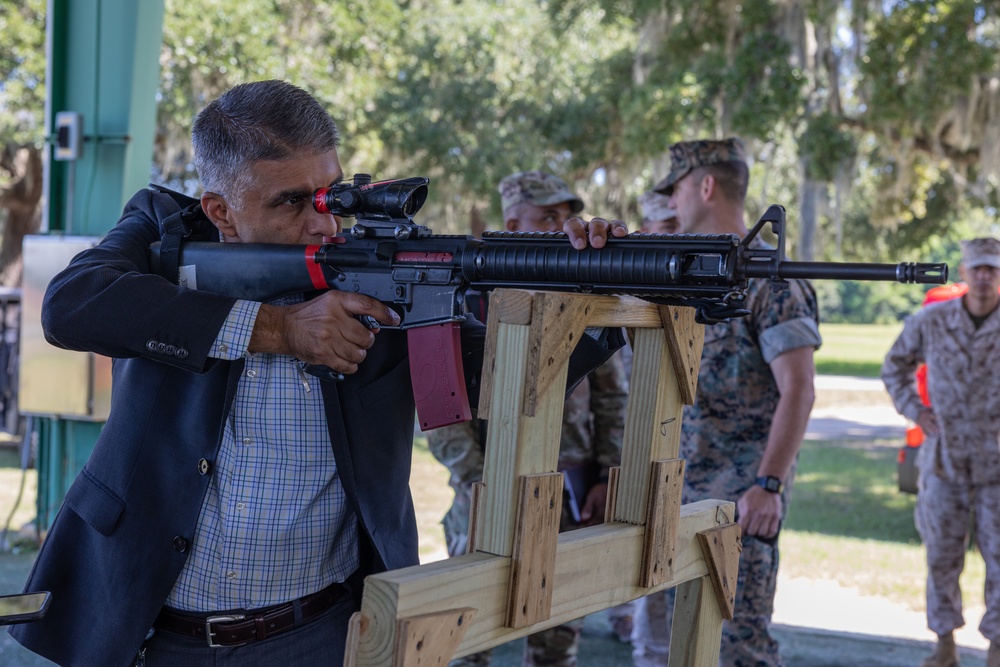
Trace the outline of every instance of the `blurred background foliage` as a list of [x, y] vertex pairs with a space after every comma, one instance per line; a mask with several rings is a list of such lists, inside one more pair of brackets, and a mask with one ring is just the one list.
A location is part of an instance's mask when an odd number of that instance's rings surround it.
[[[347, 173], [368, 172], [379, 178], [422, 174], [432, 178], [432, 194], [419, 219], [439, 232], [463, 233], [501, 227], [496, 181], [517, 169], [546, 169], [567, 178], [586, 200], [586, 214], [619, 217], [637, 226], [636, 197], [668, 172], [670, 144], [683, 139], [739, 135], [748, 141], [752, 163], [746, 222], [751, 223], [773, 202], [788, 209], [790, 255], [797, 259], [880, 261], [947, 261], [955, 271], [960, 238], [998, 233], [1000, 166], [1000, 11], [993, 0], [343, 0], [165, 0], [156, 146], [150, 180], [197, 192], [188, 136], [192, 118], [206, 103], [236, 83], [266, 78], [285, 78], [309, 90], [328, 107], [343, 131], [342, 159]], [[0, 139], [6, 147], [43, 145], [45, 0], [0, 0]], [[817, 283], [826, 321], [886, 322], [910, 313], [922, 299], [921, 289], [857, 283]]]

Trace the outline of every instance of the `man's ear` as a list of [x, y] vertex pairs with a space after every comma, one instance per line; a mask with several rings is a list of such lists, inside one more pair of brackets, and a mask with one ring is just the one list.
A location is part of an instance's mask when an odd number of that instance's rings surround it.
[[706, 202], [712, 199], [717, 185], [713, 174], [706, 172], [702, 178], [700, 185], [700, 194], [702, 201]]
[[519, 226], [519, 222], [518, 218], [514, 217], [508, 217], [505, 221], [505, 230], [510, 232], [514, 232], [518, 231]]
[[226, 238], [237, 238], [237, 231], [230, 218], [230, 208], [224, 197], [216, 193], [208, 192], [204, 192], [201, 197], [201, 205], [204, 212], [209, 219], [217, 228], [222, 236]]
[[968, 282], [967, 273], [966, 268], [963, 263], [959, 263], [958, 268], [959, 277], [962, 282]]

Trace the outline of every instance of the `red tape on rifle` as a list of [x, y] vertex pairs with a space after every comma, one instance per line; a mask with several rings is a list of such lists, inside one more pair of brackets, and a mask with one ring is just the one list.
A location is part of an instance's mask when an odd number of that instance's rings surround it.
[[306, 245], [305, 252], [306, 268], [313, 286], [317, 289], [328, 289], [329, 287], [324, 276], [321, 266], [315, 261], [316, 254], [320, 249], [321, 245]]

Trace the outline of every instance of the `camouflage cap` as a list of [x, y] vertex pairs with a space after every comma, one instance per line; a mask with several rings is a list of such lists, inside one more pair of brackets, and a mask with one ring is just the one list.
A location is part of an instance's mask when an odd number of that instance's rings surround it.
[[670, 198], [663, 194], [653, 191], [649, 191], [639, 196], [638, 201], [643, 217], [651, 221], [660, 221], [667, 220], [676, 217], [676, 212], [669, 205]]
[[671, 170], [667, 177], [661, 181], [654, 187], [654, 191], [667, 195], [671, 195], [675, 184], [695, 168], [705, 166], [727, 162], [741, 162], [746, 163], [744, 142], [735, 136], [722, 140], [699, 140], [675, 143], [670, 149], [671, 163]]
[[961, 242], [962, 250], [962, 264], [968, 268], [973, 268], [981, 266], [990, 266], [996, 268], [1000, 268], [1000, 241], [994, 238], [987, 237], [969, 240]]
[[584, 209], [584, 202], [570, 190], [568, 186], [562, 179], [547, 173], [539, 171], [526, 171], [512, 174], [501, 180], [498, 188], [501, 196], [502, 210], [506, 213], [511, 207], [524, 203], [528, 203], [539, 206], [544, 206], [566, 202], [570, 203], [572, 212], [577, 214]]

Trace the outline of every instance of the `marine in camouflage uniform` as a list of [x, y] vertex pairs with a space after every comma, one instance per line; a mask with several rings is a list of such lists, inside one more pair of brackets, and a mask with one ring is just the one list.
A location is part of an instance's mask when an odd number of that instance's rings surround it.
[[[964, 624], [959, 582], [969, 538], [969, 513], [973, 515], [976, 541], [986, 563], [985, 612], [978, 629], [991, 642], [987, 665], [1000, 666], [1000, 465], [1000, 375], [995, 367], [1000, 354], [1000, 316], [997, 311], [1000, 276], [1000, 240], [976, 239], [964, 244], [961, 271], [971, 287], [962, 298], [929, 305], [907, 319], [903, 330], [888, 353], [882, 368], [882, 379], [898, 411], [921, 426], [928, 435], [918, 454], [919, 475], [915, 522], [926, 548], [928, 573], [926, 594], [928, 627], [939, 636], [939, 644], [924, 665], [957, 665], [958, 656], [952, 632]], [[927, 362], [927, 386], [932, 408], [921, 403], [913, 374], [920, 362]]]
[[[794, 465], [812, 403], [812, 351], [820, 345], [816, 296], [806, 281], [791, 280], [787, 290], [774, 293], [768, 280], [750, 280], [747, 298], [749, 315], [706, 327], [695, 404], [684, 408], [680, 452], [686, 463], [682, 503], [713, 499], [736, 501], [738, 518], [744, 531], [733, 620], [724, 622], [719, 664], [728, 667], [782, 666], [776, 640], [769, 634], [778, 565], [777, 529], [787, 510]], [[747, 233], [741, 218], [747, 173], [741, 141], [733, 140], [686, 142], [671, 147], [671, 174], [655, 188], [671, 195], [671, 205], [678, 212], [679, 233]], [[634, 663], [641, 667], [668, 664], [674, 592], [670, 589], [638, 600], [633, 635]], [[713, 200], [723, 178], [735, 180], [743, 186], [721, 193], [727, 197], [721, 208]], [[771, 498], [773, 526], [759, 520], [760, 502]], [[712, 196], [703, 200], [705, 174], [713, 175]], [[674, 195], [674, 187], [687, 189]], [[702, 169], [723, 166], [722, 170]]]
[[[558, 467], [563, 471], [582, 466], [592, 466], [599, 480], [605, 481], [610, 467], [619, 466], [627, 395], [627, 379], [619, 353], [593, 371], [574, 390], [565, 403]], [[455, 493], [454, 501], [442, 521], [449, 555], [455, 556], [467, 553], [469, 523], [473, 484], [482, 480], [484, 461], [485, 421], [474, 419], [469, 422], [436, 429], [427, 433], [431, 453], [451, 472], [449, 482]], [[500, 192], [508, 223], [512, 209], [519, 208], [519, 229], [523, 231], [544, 231], [536, 225], [545, 224], [561, 230], [564, 218], [581, 210], [583, 204], [560, 179], [542, 172], [521, 172], [501, 181]], [[528, 636], [523, 664], [568, 667], [576, 664], [578, 640], [583, 621], [577, 620]], [[483, 652], [452, 661], [451, 666], [480, 667], [491, 664], [491, 652]], [[583, 525], [575, 521], [565, 493], [560, 530], [570, 530]], [[485, 322], [486, 314], [481, 295], [469, 293], [468, 306]], [[600, 501], [598, 512], [588, 523], [602, 523], [604, 504]]]

